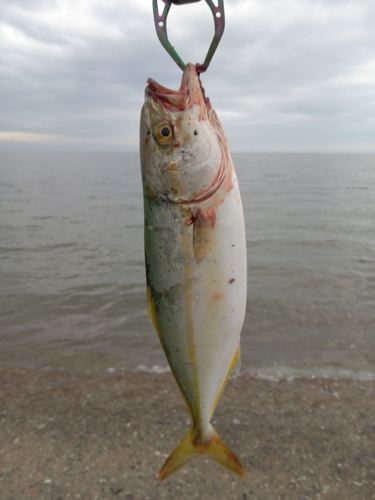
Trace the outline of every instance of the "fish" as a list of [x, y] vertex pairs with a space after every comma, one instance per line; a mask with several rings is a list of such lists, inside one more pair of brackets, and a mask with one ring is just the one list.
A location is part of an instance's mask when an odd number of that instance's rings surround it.
[[192, 427], [164, 464], [159, 475], [160, 480], [167, 478], [193, 458], [206, 454], [228, 469], [244, 478], [244, 468], [236, 456], [215, 431], [210, 421], [231, 373], [240, 360], [240, 336], [246, 309], [247, 277], [247, 260], [244, 215], [237, 178], [224, 131], [217, 115], [205, 93], [195, 65], [188, 63], [184, 69], [179, 90], [169, 89], [148, 78], [140, 122], [140, 157], [144, 203], [144, 242], [148, 306], [150, 317], [159, 338], [172, 372], [192, 418]]

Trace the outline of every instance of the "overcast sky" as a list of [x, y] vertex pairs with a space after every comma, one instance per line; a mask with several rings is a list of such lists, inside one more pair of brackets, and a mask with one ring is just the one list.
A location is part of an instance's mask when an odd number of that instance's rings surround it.
[[[224, 126], [232, 151], [294, 151], [375, 152], [375, 0], [224, 0], [226, 13], [226, 30], [208, 71], [202, 77], [203, 85]], [[182, 72], [159, 43], [154, 29], [151, 0], [0, 0], [0, 150], [25, 149], [138, 150], [139, 115], [147, 79], [151, 77], [166, 86], [178, 89]], [[202, 62], [213, 34], [213, 18], [204, 0], [193, 5], [172, 6], [168, 20], [168, 31], [171, 42], [186, 62]]]

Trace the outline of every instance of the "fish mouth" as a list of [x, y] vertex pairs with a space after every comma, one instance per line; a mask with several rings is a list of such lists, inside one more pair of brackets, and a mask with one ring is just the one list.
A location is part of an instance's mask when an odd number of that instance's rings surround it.
[[212, 108], [209, 99], [207, 98], [195, 66], [189, 62], [183, 72], [181, 84], [179, 90], [173, 90], [161, 85], [151, 78], [147, 80], [146, 94], [162, 104], [168, 112], [179, 112], [184, 111], [198, 104], [200, 111], [199, 120], [208, 119], [208, 111]]

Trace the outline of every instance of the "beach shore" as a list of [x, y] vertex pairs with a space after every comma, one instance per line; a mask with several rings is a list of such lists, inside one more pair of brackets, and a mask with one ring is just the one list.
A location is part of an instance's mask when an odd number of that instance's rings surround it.
[[79, 499], [90, 500], [110, 499], [115, 500], [201, 499], [292, 500], [322, 499], [339, 500], [375, 500], [375, 381], [301, 379], [270, 381], [243, 374], [229, 381], [213, 418], [214, 427], [243, 463], [247, 479], [241, 480], [210, 459], [201, 457], [192, 461], [170, 478], [160, 483], [157, 477], [162, 464], [186, 433], [190, 424], [188, 412], [171, 374], [156, 374], [135, 372], [97, 373], [35, 369], [4, 368], [0, 370], [0, 488], [2, 500], [42, 499], [51, 500]]

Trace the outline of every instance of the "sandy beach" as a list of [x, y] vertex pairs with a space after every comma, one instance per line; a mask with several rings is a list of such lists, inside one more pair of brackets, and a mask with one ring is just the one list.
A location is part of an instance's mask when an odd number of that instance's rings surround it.
[[1, 500], [37, 499], [134, 500], [183, 499], [300, 500], [315, 499], [366, 500], [375, 499], [375, 382], [348, 380], [302, 379], [271, 381], [244, 375], [230, 379], [213, 419], [215, 428], [241, 460], [246, 470], [246, 480], [241, 480], [211, 460], [202, 457], [192, 461], [172, 477], [160, 483], [157, 478], [159, 470], [168, 455], [184, 436], [190, 425], [188, 413], [171, 374], [156, 374], [132, 372], [106, 373], [88, 373], [42, 369], [7, 369], [0, 369], [0, 482]]

